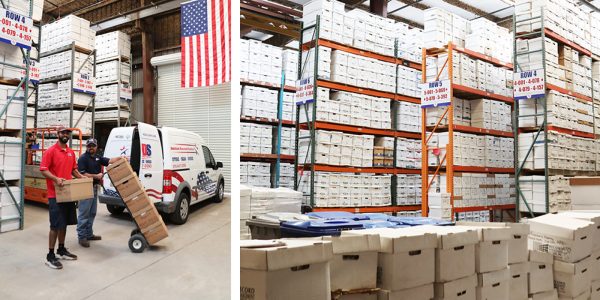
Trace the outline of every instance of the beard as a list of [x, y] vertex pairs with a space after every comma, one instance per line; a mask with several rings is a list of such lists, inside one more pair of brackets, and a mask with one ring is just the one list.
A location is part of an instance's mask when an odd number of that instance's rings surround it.
[[61, 137], [60, 140], [63, 144], [65, 144], [69, 141], [69, 137]]

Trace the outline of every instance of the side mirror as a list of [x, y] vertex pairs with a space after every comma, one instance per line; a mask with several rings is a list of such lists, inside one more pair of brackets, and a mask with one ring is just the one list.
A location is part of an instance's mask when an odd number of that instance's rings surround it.
[[223, 168], [223, 163], [221, 162], [217, 162], [216, 169]]

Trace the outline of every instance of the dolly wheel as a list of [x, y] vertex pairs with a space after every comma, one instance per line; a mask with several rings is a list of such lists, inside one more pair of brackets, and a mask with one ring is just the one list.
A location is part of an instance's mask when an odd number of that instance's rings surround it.
[[129, 247], [132, 252], [136, 253], [140, 253], [144, 251], [147, 246], [147, 242], [145, 238], [140, 234], [135, 234], [129, 238]]
[[138, 229], [133, 229], [131, 232], [130, 236], [132, 236], [136, 234], [140, 234], [142, 232]]

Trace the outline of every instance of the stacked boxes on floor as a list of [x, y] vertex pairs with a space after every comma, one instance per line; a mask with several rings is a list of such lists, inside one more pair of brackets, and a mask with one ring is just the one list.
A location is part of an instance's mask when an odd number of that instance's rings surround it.
[[293, 190], [285, 188], [272, 189], [267, 187], [258, 187], [241, 183], [240, 188], [240, 219], [241, 239], [249, 239], [251, 233], [245, 222], [258, 216], [274, 212], [300, 213], [300, 208], [302, 201], [302, 194]]
[[530, 267], [530, 271], [528, 279], [528, 292], [530, 297], [534, 299], [558, 299], [557, 291], [554, 289], [553, 274], [553, 258], [551, 254], [534, 250], [530, 250], [528, 259]]
[[[314, 197], [316, 207], [350, 207], [373, 206], [386, 206], [391, 204], [391, 175], [378, 175], [337, 173], [319, 172], [315, 172], [315, 192]], [[305, 196], [309, 195], [310, 189], [310, 172], [304, 172], [298, 190], [303, 192]]]
[[[434, 298], [434, 282], [436, 281], [437, 267], [436, 263], [439, 244], [434, 233], [417, 231], [406, 228], [396, 230], [388, 229], [372, 229], [348, 232], [350, 234], [368, 237], [373, 234], [379, 235], [381, 246], [377, 261], [377, 285], [381, 290], [378, 299], [413, 299], [417, 300]], [[405, 270], [414, 270], [409, 273]]]
[[[298, 162], [311, 162], [310, 157], [305, 157], [310, 154], [313, 146], [316, 153], [315, 164], [321, 164], [337, 166], [372, 167], [373, 165], [374, 135], [364, 135], [348, 134], [334, 131], [316, 130], [315, 137], [315, 145], [312, 145], [310, 139], [306, 138], [300, 139], [298, 144], [299, 155]], [[308, 131], [300, 131], [300, 137], [306, 137], [310, 136]]]
[[[77, 72], [93, 77], [94, 67], [92, 58], [88, 59], [88, 54], [79, 51], [92, 51], [95, 46], [95, 31], [91, 29], [89, 21], [72, 15], [42, 26], [41, 56], [40, 62], [41, 66], [40, 78], [42, 81], [52, 79], [58, 76], [72, 75]], [[91, 105], [90, 96], [73, 91], [73, 101], [76, 106], [73, 111], [71, 120], [71, 112], [68, 108], [71, 102], [71, 84], [72, 76], [68, 80], [46, 85], [40, 91], [40, 98], [46, 107], [38, 111], [37, 119], [37, 128], [62, 126], [69, 127], [74, 126], [81, 129], [83, 135], [92, 135], [92, 113], [90, 108], [86, 112], [80, 107]], [[53, 101], [66, 102], [61, 110], [53, 110]], [[68, 46], [73, 43], [77, 46], [74, 54]], [[54, 50], [59, 52], [49, 55]], [[71, 62], [74, 55], [75, 61]]]
[[106, 169], [109, 176], [135, 221], [139, 229], [149, 244], [153, 245], [168, 236], [167, 228], [153, 203], [149, 198], [139, 179], [126, 159], [122, 158], [119, 161], [111, 165]]
[[130, 114], [128, 102], [123, 93], [119, 90], [123, 88], [128, 88], [131, 81], [131, 67], [130, 63], [131, 51], [131, 44], [129, 35], [119, 31], [114, 31], [96, 36], [95, 46], [97, 50], [96, 57], [96, 82], [97, 86], [96, 90], [95, 107], [101, 110], [96, 113], [96, 120], [115, 120], [124, 118], [128, 119]]
[[597, 265], [596, 258], [591, 256], [594, 250], [594, 239], [597, 234], [597, 224], [589, 221], [573, 218], [568, 215], [557, 215], [549, 214], [529, 220], [531, 231], [529, 238], [530, 248], [536, 251], [546, 252], [554, 257], [553, 267], [554, 285], [561, 299], [589, 299], [591, 294], [592, 278], [597, 278]]

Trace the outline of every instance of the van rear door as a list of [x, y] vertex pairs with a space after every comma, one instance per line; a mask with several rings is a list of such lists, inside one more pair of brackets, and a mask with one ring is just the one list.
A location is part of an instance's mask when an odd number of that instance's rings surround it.
[[[110, 133], [103, 155], [105, 157], [112, 158], [121, 156], [129, 158], [131, 157], [132, 144], [134, 133], [135, 127], [123, 127], [119, 128], [114, 128]], [[106, 173], [103, 179], [103, 185], [105, 190], [105, 194], [118, 197], [118, 194], [112, 184]]]
[[154, 126], [139, 122], [137, 127], [139, 138], [140, 160], [139, 177], [149, 197], [155, 201], [162, 200], [163, 172], [163, 153], [158, 129]]

